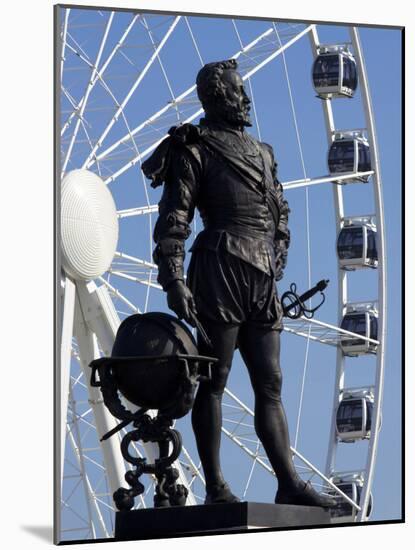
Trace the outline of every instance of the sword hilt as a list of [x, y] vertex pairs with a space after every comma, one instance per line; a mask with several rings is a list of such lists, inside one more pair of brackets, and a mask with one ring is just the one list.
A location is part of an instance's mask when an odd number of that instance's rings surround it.
[[[303, 314], [308, 318], [312, 318], [314, 314], [321, 306], [325, 300], [325, 296], [323, 292], [329, 283], [329, 280], [321, 280], [313, 287], [300, 296], [297, 293], [297, 288], [295, 283], [290, 284], [290, 290], [285, 292], [281, 297], [281, 302], [283, 309], [283, 315], [293, 319], [297, 319]], [[318, 305], [313, 308], [307, 308], [305, 302], [315, 295], [318, 291], [322, 294], [322, 300]], [[283, 303], [289, 301], [288, 305]]]

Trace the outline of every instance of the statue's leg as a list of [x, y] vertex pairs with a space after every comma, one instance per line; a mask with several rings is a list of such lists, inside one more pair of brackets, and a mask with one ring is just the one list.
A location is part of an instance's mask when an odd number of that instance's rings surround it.
[[238, 342], [241, 354], [248, 369], [255, 396], [255, 428], [277, 477], [279, 489], [284, 488], [290, 489], [300, 482], [293, 463], [286, 417], [281, 398], [282, 376], [280, 365], [280, 335], [278, 331], [252, 324], [241, 326]]
[[281, 399], [282, 376], [280, 366], [280, 332], [256, 325], [241, 325], [238, 342], [241, 354], [247, 366], [255, 395], [255, 428], [258, 436], [261, 441], [276, 475], [278, 480], [278, 491], [274, 502], [281, 504], [291, 504], [313, 506], [332, 507], [336, 505], [336, 500], [331, 497], [316, 492], [310, 483], [303, 482], [296, 472], [292, 459], [287, 422]]
[[198, 348], [201, 355], [213, 356], [218, 358], [219, 362], [212, 366], [212, 375], [211, 380], [201, 382], [199, 386], [192, 411], [192, 424], [196, 439], [197, 446], [205, 477], [207, 493], [211, 487], [221, 485], [225, 483], [220, 464], [220, 449], [222, 418], [222, 410], [221, 405], [222, 397], [230, 370], [239, 327], [235, 325], [220, 323], [215, 323], [204, 321], [203, 325], [213, 345], [214, 352], [205, 345], [202, 339], [198, 339], [199, 344]]

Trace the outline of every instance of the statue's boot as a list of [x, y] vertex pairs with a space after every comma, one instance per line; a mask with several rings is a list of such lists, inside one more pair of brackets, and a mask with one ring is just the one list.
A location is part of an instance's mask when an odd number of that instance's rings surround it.
[[277, 504], [304, 505], [302, 506], [318, 506], [326, 508], [331, 508], [337, 506], [337, 500], [332, 497], [318, 493], [312, 486], [310, 482], [302, 482], [296, 487], [289, 490], [277, 491], [275, 502]]
[[226, 482], [221, 484], [216, 484], [206, 488], [206, 493], [205, 504], [228, 503], [233, 503], [240, 502], [239, 498], [234, 495], [231, 491], [229, 486]]

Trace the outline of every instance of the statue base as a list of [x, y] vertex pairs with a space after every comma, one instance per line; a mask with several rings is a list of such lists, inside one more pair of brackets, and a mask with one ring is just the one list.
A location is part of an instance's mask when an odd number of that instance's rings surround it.
[[115, 540], [135, 540], [155, 538], [165, 538], [192, 535], [223, 534], [231, 532], [240, 533], [255, 530], [313, 526], [330, 524], [330, 514], [325, 509], [318, 507], [273, 504], [250, 502], [240, 502], [208, 505], [180, 506], [161, 508], [151, 508], [128, 511], [120, 511], [116, 513], [115, 532]]

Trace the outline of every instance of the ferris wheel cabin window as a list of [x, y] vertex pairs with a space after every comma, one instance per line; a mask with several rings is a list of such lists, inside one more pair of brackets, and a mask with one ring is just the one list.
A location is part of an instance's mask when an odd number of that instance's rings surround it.
[[372, 260], [378, 260], [378, 256], [376, 242], [376, 234], [373, 230], [369, 229], [368, 228], [367, 235], [367, 257]]
[[340, 140], [334, 142], [330, 148], [328, 162], [330, 174], [334, 174], [354, 172], [355, 164], [355, 149], [354, 140]]
[[354, 91], [357, 87], [357, 75], [356, 62], [351, 58], [346, 56], [342, 56], [343, 68], [343, 75], [342, 86]]
[[339, 57], [338, 53], [333, 55], [322, 55], [318, 57], [314, 63], [313, 72], [313, 79], [315, 88], [324, 88], [335, 87], [339, 85], [340, 72], [339, 69]]
[[358, 168], [357, 168], [359, 172], [363, 172], [370, 171], [371, 169], [370, 149], [368, 144], [360, 141], [358, 143]]
[[363, 227], [351, 227], [343, 228], [339, 235], [337, 247], [338, 255], [340, 260], [347, 259], [353, 259], [362, 258], [363, 254]]

